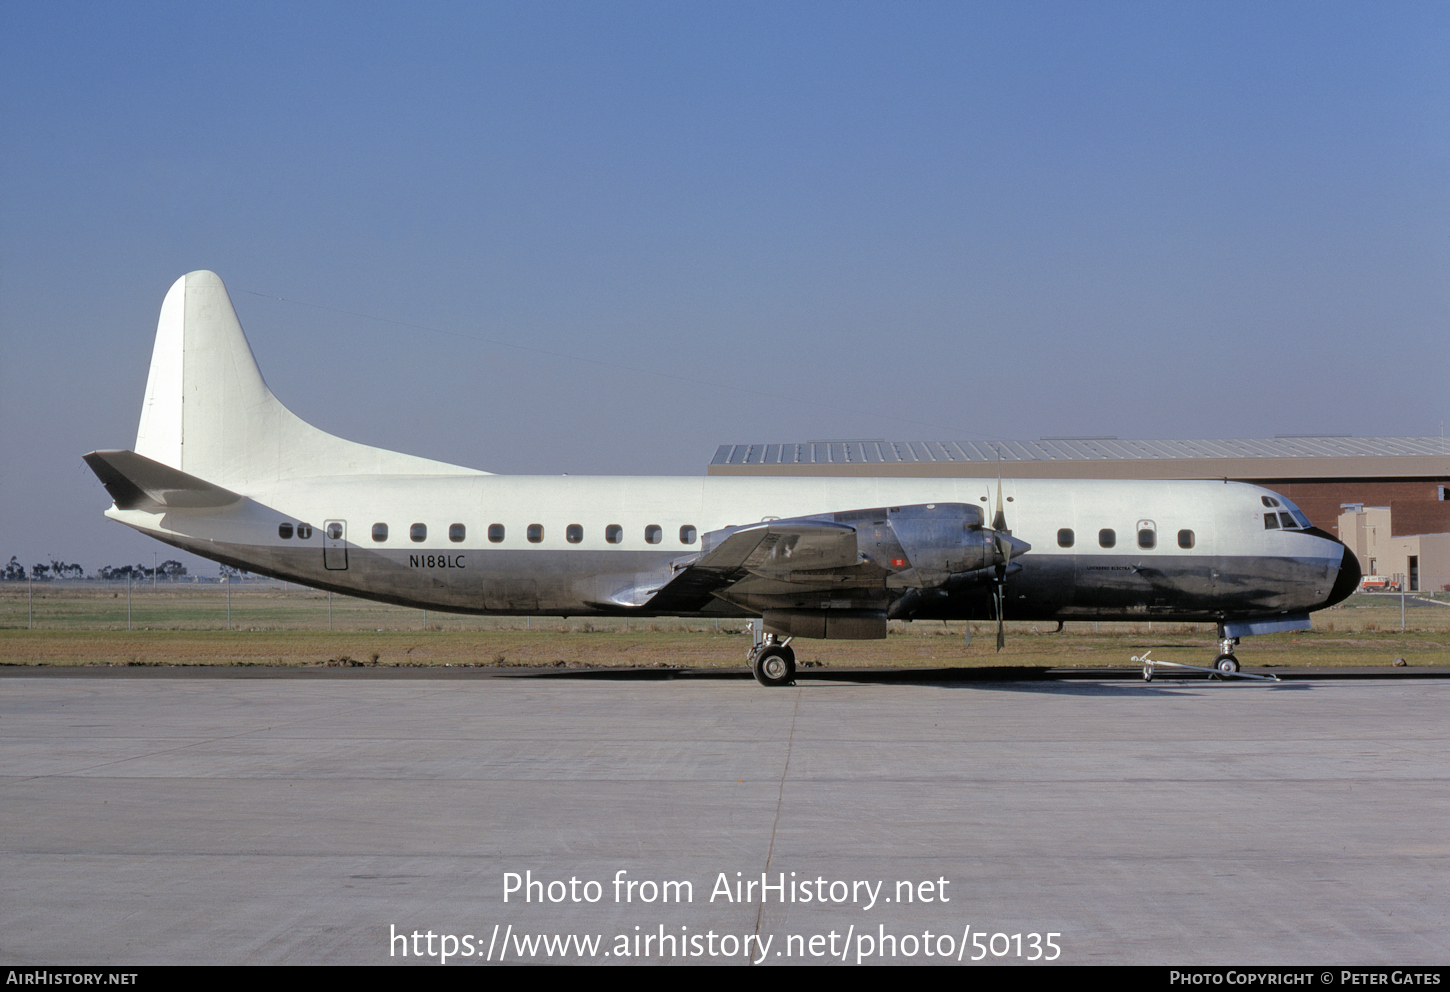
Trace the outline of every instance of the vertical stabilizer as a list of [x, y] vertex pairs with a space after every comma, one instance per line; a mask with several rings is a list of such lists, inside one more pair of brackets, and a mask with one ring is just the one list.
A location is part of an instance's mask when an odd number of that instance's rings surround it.
[[222, 281], [215, 273], [197, 270], [176, 281], [163, 301], [135, 450], [138, 454], [202, 479], [235, 489], [304, 477], [367, 474], [414, 475], [466, 475], [485, 474], [472, 469], [367, 446], [332, 436], [300, 420], [276, 399], [264, 381]]

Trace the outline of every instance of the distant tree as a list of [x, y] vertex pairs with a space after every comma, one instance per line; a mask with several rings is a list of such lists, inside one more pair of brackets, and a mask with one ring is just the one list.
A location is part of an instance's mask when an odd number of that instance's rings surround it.
[[0, 580], [7, 581], [23, 581], [26, 577], [26, 571], [24, 566], [20, 564], [15, 556], [13, 556], [0, 572]]
[[53, 577], [64, 579], [81, 579], [85, 576], [84, 568], [78, 564], [69, 564], [62, 561], [52, 560], [50, 566]]
[[135, 566], [129, 565], [116, 567], [112, 566], [102, 566], [98, 573], [100, 577], [105, 580], [118, 580], [135, 575]]
[[38, 563], [32, 567], [31, 573], [32, 579], [44, 581], [50, 579], [50, 569], [48, 565]]
[[158, 570], [160, 576], [169, 580], [174, 580], [187, 574], [187, 569], [181, 562], [174, 560], [168, 560], [161, 563]]

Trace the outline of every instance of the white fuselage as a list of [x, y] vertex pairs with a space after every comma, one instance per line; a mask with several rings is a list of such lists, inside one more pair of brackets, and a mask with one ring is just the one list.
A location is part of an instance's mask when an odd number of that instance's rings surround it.
[[[990, 520], [997, 481], [881, 478], [441, 477], [392, 475], [298, 479], [246, 492], [247, 502], [220, 510], [109, 510], [111, 516], [172, 544], [265, 574], [429, 608], [470, 612], [585, 614], [598, 609], [601, 577], [647, 573], [700, 550], [700, 534], [757, 521], [907, 504], [962, 503], [978, 505]], [[1209, 618], [1310, 610], [1327, 601], [1345, 551], [1337, 541], [1301, 528], [1264, 528], [1266, 490], [1245, 484], [1217, 482], [1002, 480], [1004, 513], [1013, 536], [1033, 546], [1010, 583], [1020, 603], [1010, 615], [1025, 619], [1068, 616], [1165, 615]], [[324, 560], [325, 525], [342, 524], [346, 559]], [[1275, 588], [1235, 600], [1254, 575], [1273, 576]], [[1157, 572], [1158, 582], [1141, 581], [1143, 595], [1132, 595], [1134, 577]], [[1233, 587], [1212, 581], [1217, 573], [1234, 575]], [[1295, 589], [1281, 586], [1285, 576], [1300, 573]], [[516, 595], [504, 588], [532, 582], [533, 588]], [[309, 538], [296, 537], [302, 524], [312, 525]], [[386, 525], [386, 538], [373, 539], [377, 524]], [[427, 532], [420, 541], [411, 537], [417, 523]], [[1057, 587], [1057, 594], [1037, 587], [1042, 581]]]

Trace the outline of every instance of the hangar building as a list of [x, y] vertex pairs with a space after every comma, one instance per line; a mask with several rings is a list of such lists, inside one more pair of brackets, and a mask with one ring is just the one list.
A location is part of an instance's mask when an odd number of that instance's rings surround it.
[[1450, 585], [1450, 443], [1441, 437], [1359, 438], [1344, 436], [1281, 436], [1265, 439], [1182, 440], [1123, 440], [1113, 437], [1051, 437], [1030, 441], [966, 442], [892, 442], [878, 439], [720, 445], [707, 471], [710, 476], [866, 476], [932, 478], [996, 478], [1000, 456], [1002, 475], [1016, 478], [1171, 479], [1226, 479], [1263, 485], [1293, 499], [1316, 526], [1339, 537], [1357, 553], [1365, 573], [1392, 577], [1410, 591], [1434, 591]]

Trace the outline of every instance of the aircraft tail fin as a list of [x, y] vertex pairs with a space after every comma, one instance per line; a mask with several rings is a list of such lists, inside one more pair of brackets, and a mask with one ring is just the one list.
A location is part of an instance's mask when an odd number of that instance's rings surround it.
[[481, 475], [485, 472], [343, 440], [309, 425], [281, 404], [265, 384], [221, 278], [207, 270], [185, 274], [171, 287], [162, 306], [135, 449], [143, 457], [217, 485], [238, 488], [302, 477], [365, 474], [416, 475]]

